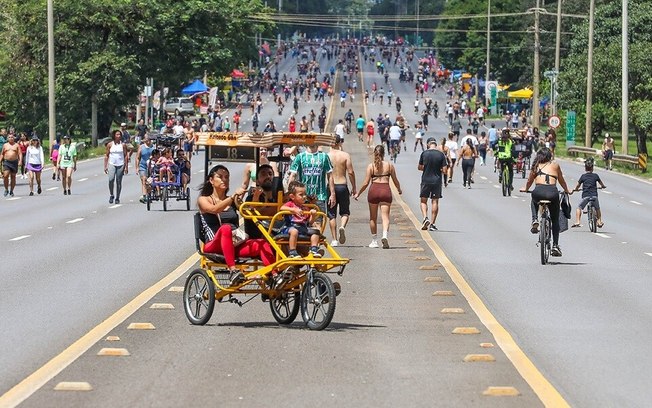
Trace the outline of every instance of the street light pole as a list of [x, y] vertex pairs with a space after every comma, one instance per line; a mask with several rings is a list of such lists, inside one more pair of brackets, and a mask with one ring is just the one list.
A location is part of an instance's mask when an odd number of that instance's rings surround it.
[[628, 135], [629, 131], [628, 126], [628, 0], [622, 0], [622, 61], [621, 84], [622, 88], [621, 93], [622, 97], [621, 114], [621, 126], [622, 154], [628, 154]]
[[[490, 12], [491, 0], [488, 0], [487, 5], [487, 27], [486, 50], [486, 65], [485, 84], [491, 79], [489, 78], [490, 72]], [[488, 93], [485, 88], [485, 97], [486, 105], [489, 106], [489, 101], [490, 95], [489, 97]]]
[[533, 88], [532, 111], [533, 117], [532, 122], [534, 127], [539, 128], [539, 83], [540, 79], [539, 64], [539, 50], [540, 46], [539, 31], [539, 22], [540, 0], [536, 0], [535, 19], [535, 25], [534, 29], [535, 33], [534, 50], [534, 57]]
[[419, 8], [420, 4], [419, 0], [416, 0], [416, 33], [415, 44], [418, 48], [419, 44], [419, 18], [420, 12]]
[[592, 147], [592, 90], [593, 68], [593, 48], [594, 26], [594, 22], [595, 0], [590, 0], [589, 21], [588, 43], [587, 72], [586, 112], [585, 131], [585, 147]]
[[[555, 60], [555, 70], [557, 74], [560, 72], [560, 48], [561, 26], [561, 18], [562, 0], [558, 0], [557, 17], [556, 37]], [[556, 115], [557, 113], [556, 98], [553, 93], [553, 97], [551, 97], [552, 113]], [[550, 93], [556, 92], [556, 78], [554, 89]]]
[[48, 41], [48, 119], [49, 125], [48, 129], [49, 133], [49, 147], [53, 146], [56, 135], [56, 121], [55, 98], [55, 66], [54, 43], [54, 23], [53, 0], [47, 0], [47, 19]]

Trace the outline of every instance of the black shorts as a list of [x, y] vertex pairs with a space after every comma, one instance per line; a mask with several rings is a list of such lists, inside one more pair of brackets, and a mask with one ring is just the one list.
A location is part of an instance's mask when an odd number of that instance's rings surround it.
[[442, 186], [441, 182], [432, 184], [430, 183], [422, 183], [421, 185], [420, 198], [438, 199], [442, 197]]
[[338, 206], [340, 216], [346, 216], [350, 215], [350, 192], [347, 184], [335, 184], [335, 206], [328, 208], [327, 213], [328, 218], [331, 219], [336, 218]]

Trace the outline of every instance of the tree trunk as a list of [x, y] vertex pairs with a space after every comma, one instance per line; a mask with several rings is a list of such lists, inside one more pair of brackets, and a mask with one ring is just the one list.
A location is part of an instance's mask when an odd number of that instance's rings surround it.
[[98, 115], [97, 102], [97, 98], [94, 93], [91, 98], [91, 130], [92, 146], [96, 147], [98, 144]]

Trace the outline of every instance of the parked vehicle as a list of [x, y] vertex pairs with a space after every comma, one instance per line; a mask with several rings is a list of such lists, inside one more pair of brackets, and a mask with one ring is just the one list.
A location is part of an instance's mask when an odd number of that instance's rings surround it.
[[166, 100], [164, 109], [166, 113], [170, 114], [179, 115], [194, 114], [194, 106], [193, 102], [190, 98], [182, 97], [169, 98], [171, 99]]

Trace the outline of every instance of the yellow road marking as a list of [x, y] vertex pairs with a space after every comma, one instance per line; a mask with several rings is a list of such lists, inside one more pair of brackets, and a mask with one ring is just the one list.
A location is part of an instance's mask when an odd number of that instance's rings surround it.
[[54, 388], [55, 391], [90, 391], [94, 388], [87, 382], [59, 382]]
[[63, 351], [0, 397], [0, 407], [12, 407], [16, 406], [25, 400], [68, 366], [117, 326], [123, 322], [135, 312], [149, 301], [163, 289], [175, 281], [192, 267], [199, 259], [199, 255], [195, 253], [173, 271], [158, 282], [137, 296], [131, 301]]
[[[461, 274], [428, 232], [421, 231], [422, 238], [433, 251], [438, 260], [444, 267], [451, 279], [455, 284], [485, 327], [491, 332], [499, 346], [523, 378], [534, 391], [545, 406], [552, 407], [566, 407], [570, 406], [553, 385], [549, 382], [518, 345], [508, 331], [499, 323], [480, 298], [473, 290]], [[398, 193], [394, 185], [390, 183], [395, 200], [402, 208], [415, 227], [421, 224], [414, 214]], [[499, 388], [498, 393], [504, 391]], [[484, 395], [497, 395], [489, 393]]]

